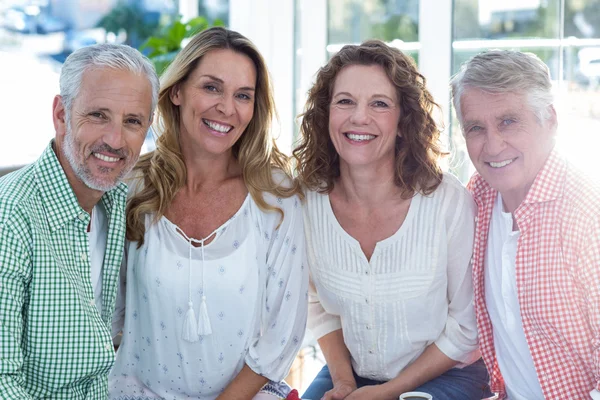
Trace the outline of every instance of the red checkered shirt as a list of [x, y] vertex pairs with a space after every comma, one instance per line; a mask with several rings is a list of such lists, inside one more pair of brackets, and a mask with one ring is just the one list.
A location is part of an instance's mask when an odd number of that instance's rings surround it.
[[[600, 390], [600, 187], [587, 179], [556, 153], [552, 152], [523, 201], [513, 214], [520, 231], [516, 260], [516, 283], [525, 336], [532, 356], [537, 375], [546, 399], [589, 399], [592, 389]], [[506, 397], [504, 382], [496, 359], [492, 326], [485, 302], [484, 281], [484, 264], [491, 216], [497, 193], [476, 173], [468, 185], [478, 206], [473, 257], [473, 273], [475, 304], [481, 352], [491, 376], [491, 388], [501, 399]]]

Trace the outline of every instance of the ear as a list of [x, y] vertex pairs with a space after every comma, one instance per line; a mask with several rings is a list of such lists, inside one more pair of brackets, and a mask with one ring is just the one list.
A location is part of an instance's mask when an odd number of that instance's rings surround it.
[[55, 95], [52, 108], [53, 122], [56, 134], [56, 138], [63, 137], [65, 136], [68, 121], [66, 121], [65, 116], [65, 110], [61, 95]]
[[178, 83], [171, 88], [169, 92], [169, 96], [171, 100], [171, 101], [174, 105], [179, 106], [181, 105], [181, 99], [180, 84]]
[[553, 130], [554, 131], [556, 130], [558, 123], [556, 111], [553, 104], [549, 106], [550, 115], [547, 121], [550, 126]]

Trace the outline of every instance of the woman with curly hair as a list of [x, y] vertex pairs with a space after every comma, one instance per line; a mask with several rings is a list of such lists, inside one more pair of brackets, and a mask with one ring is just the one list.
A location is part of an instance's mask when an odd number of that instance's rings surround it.
[[162, 75], [158, 107], [158, 136], [156, 150], [142, 157], [133, 172], [133, 182], [127, 212], [126, 266], [123, 270], [121, 291], [126, 305], [117, 311], [112, 334], [123, 331], [123, 337], [109, 381], [110, 399], [265, 399], [286, 397], [290, 389], [280, 382], [286, 375], [302, 342], [306, 324], [308, 272], [302, 264], [304, 249], [303, 221], [298, 186], [292, 178], [287, 157], [279, 151], [270, 133], [270, 125], [275, 111], [266, 63], [253, 44], [239, 33], [222, 28], [211, 28], [194, 36]]
[[359, 45], [345, 46], [318, 72], [316, 82], [310, 91], [301, 126], [301, 142], [294, 152], [298, 165], [299, 179], [307, 190], [304, 214], [308, 261], [311, 277], [309, 292], [309, 327], [318, 341], [327, 363], [302, 397], [312, 399], [397, 399], [400, 394], [414, 390], [431, 394], [435, 400], [480, 400], [487, 391], [488, 373], [479, 358], [473, 301], [470, 260], [472, 252], [475, 208], [471, 197], [456, 178], [441, 171], [438, 160], [444, 155], [439, 146], [440, 132], [432, 116], [436, 105], [412, 59], [381, 41], [372, 40]]

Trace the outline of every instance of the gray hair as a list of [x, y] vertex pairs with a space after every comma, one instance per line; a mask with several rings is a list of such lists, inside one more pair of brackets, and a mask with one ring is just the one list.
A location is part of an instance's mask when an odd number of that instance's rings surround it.
[[494, 94], [510, 92], [526, 95], [528, 103], [540, 122], [547, 120], [551, 115], [549, 107], [553, 104], [554, 98], [552, 92], [552, 85], [548, 68], [544, 62], [534, 54], [507, 50], [492, 50], [477, 55], [462, 65], [460, 70], [451, 80], [452, 95], [453, 101], [459, 121], [462, 125], [463, 119], [461, 107], [461, 98], [467, 88], [475, 88]]
[[68, 56], [62, 67], [60, 78], [60, 93], [67, 117], [69, 116], [74, 99], [78, 96], [84, 72], [90, 69], [97, 68], [109, 68], [128, 71], [145, 76], [151, 84], [152, 90], [152, 107], [150, 117], [151, 119], [158, 101], [159, 80], [153, 65], [150, 61], [137, 50], [127, 45], [111, 44], [105, 43], [84, 47], [74, 52]]

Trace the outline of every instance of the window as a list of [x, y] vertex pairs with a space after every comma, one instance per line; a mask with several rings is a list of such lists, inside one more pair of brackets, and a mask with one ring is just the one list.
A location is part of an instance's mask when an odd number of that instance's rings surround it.
[[392, 44], [410, 54], [413, 58], [417, 58], [418, 51], [419, 0], [370, 0], [366, 1], [354, 0], [329, 0], [328, 5], [328, 24], [327, 28], [328, 40], [327, 52], [329, 56], [335, 53], [345, 44], [357, 44], [369, 39], [379, 39]]
[[[488, 0], [456, 0], [453, 15], [453, 54], [452, 73], [457, 72], [461, 64], [477, 53], [492, 48], [510, 49], [531, 52], [537, 55], [548, 65], [554, 84], [557, 112], [559, 121], [557, 148], [573, 162], [590, 174], [600, 177], [595, 167], [593, 149], [600, 144], [600, 138], [597, 134], [600, 130], [600, 15], [600, 2], [593, 0], [514, 0], [499, 2]], [[455, 119], [452, 126], [453, 136], [459, 143], [457, 150], [462, 156], [466, 157]], [[471, 173], [467, 162], [456, 171], [465, 180]]]

